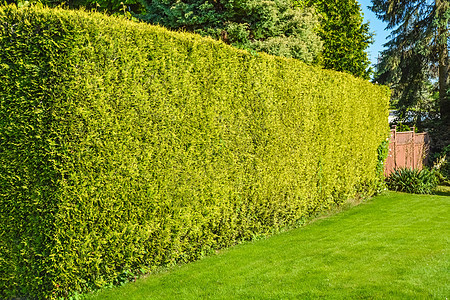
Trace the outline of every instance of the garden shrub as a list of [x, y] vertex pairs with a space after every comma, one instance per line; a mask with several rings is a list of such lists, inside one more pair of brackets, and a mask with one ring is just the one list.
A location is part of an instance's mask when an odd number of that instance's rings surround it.
[[385, 169], [385, 163], [387, 158], [389, 154], [389, 138], [387, 138], [381, 142], [377, 150], [377, 162], [376, 173], [378, 178], [379, 178], [377, 187], [376, 192], [378, 194], [385, 190], [386, 190], [385, 177], [384, 173]]
[[434, 170], [422, 169], [422, 170], [407, 168], [400, 168], [391, 173], [387, 179], [386, 178], [388, 188], [391, 190], [410, 193], [421, 194], [432, 194], [436, 187], [438, 183], [438, 179]]
[[36, 6], [18, 9], [14, 6], [2, 6], [0, 13], [0, 298], [25, 297], [42, 299], [63, 297], [123, 280], [123, 276], [143, 272], [156, 266], [192, 261], [210, 252], [257, 236], [266, 235], [293, 224], [310, 214], [342, 202], [358, 193], [370, 195], [377, 187], [377, 149], [388, 133], [388, 89], [345, 74], [308, 66], [296, 60], [237, 50], [217, 41], [191, 34], [171, 32], [163, 28], [94, 13], [45, 8]]
[[441, 152], [435, 153], [433, 154], [432, 159], [434, 162], [433, 169], [435, 169], [440, 182], [440, 183], [450, 185], [450, 145], [448, 145], [443, 148]]

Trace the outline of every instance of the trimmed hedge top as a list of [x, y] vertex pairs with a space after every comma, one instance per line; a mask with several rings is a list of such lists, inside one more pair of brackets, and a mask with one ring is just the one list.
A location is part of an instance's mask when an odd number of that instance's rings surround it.
[[156, 266], [194, 260], [213, 250], [271, 233], [299, 222], [306, 216], [357, 195], [373, 193], [376, 185], [377, 149], [388, 133], [388, 89], [341, 73], [310, 67], [298, 61], [261, 54], [253, 55], [213, 40], [186, 33], [171, 32], [163, 28], [94, 13], [37, 7], [18, 9], [14, 5], [0, 8], [0, 298], [27, 296], [31, 298], [55, 298], [105, 285], [119, 280], [128, 272], [143, 272]]

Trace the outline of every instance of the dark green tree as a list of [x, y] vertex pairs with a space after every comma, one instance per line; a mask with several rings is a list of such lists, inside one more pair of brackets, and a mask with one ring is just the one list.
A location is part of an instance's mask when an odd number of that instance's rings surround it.
[[404, 117], [408, 111], [418, 111], [426, 99], [433, 99], [434, 90], [430, 88], [430, 84], [437, 80], [439, 95], [438, 105], [441, 119], [445, 124], [450, 125], [449, 72], [449, 33], [450, 5], [448, 0], [373, 0], [371, 9], [383, 21], [387, 22], [387, 29], [392, 30], [390, 41], [386, 44], [387, 50], [383, 51], [382, 56], [377, 66], [377, 72], [374, 80], [380, 83], [390, 85], [394, 91], [393, 98], [399, 109], [400, 117]]
[[147, 22], [164, 26], [176, 30], [184, 30], [215, 38], [237, 47], [249, 50], [266, 52], [270, 54], [300, 59], [308, 63], [312, 63], [317, 60], [322, 46], [321, 41], [315, 30], [319, 21], [314, 9], [309, 8], [301, 9], [296, 7], [288, 0], [156, 0], [140, 0], [146, 11], [138, 17]]
[[369, 79], [372, 71], [370, 67], [370, 61], [366, 50], [373, 41], [372, 38], [373, 34], [369, 30], [369, 24], [364, 22], [360, 5], [356, 0], [297, 0], [293, 2], [300, 7], [314, 7], [322, 16], [319, 35], [324, 43], [322, 53], [322, 63], [325, 68], [349, 73], [362, 78]]

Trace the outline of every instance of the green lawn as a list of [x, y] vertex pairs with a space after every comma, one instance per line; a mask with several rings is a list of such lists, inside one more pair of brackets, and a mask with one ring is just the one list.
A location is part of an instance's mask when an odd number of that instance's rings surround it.
[[268, 299], [314, 299], [318, 298], [339, 299], [450, 299], [450, 190], [442, 189], [439, 195], [417, 195], [389, 192], [334, 216], [316, 221], [304, 227], [286, 232], [266, 239], [240, 245], [193, 263], [173, 268], [154, 274], [117, 288], [103, 290], [95, 295], [89, 295], [87, 299]]

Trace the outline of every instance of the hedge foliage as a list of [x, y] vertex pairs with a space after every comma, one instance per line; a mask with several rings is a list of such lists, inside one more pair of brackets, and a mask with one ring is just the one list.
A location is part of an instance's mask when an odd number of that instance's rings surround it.
[[388, 90], [348, 75], [307, 66], [299, 61], [236, 50], [220, 42], [190, 34], [174, 33], [163, 28], [87, 12], [33, 7], [19, 9], [14, 6], [2, 6], [0, 13], [0, 297], [55, 298], [109, 284], [127, 272], [144, 271], [155, 266], [194, 260], [213, 250], [274, 232], [285, 226], [293, 225], [307, 215], [344, 201], [358, 193], [371, 194], [376, 184], [377, 149], [388, 133]]

